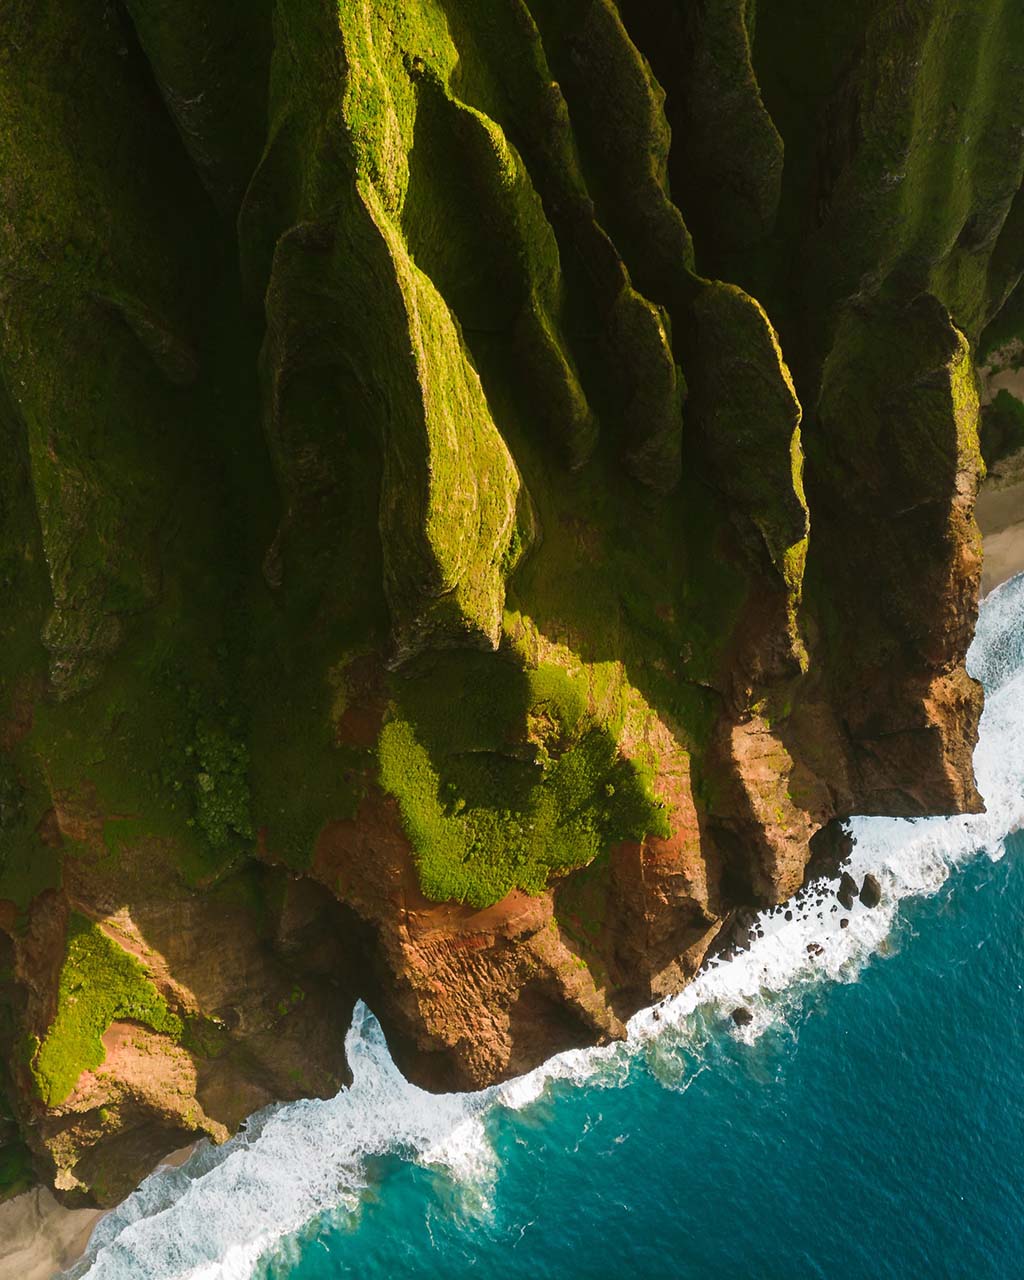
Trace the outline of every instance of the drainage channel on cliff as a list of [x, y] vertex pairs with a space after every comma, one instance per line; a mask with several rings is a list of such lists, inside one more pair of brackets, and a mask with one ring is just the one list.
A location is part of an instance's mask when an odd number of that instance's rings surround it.
[[[1024, 1182], [1006, 1169], [1004, 1146], [1024, 1137], [1003, 1096], [1024, 1059], [1019, 1033], [1024, 953], [1015, 924], [1024, 895], [1024, 859], [1004, 858], [1024, 820], [1024, 582], [1021, 575], [986, 597], [968, 664], [988, 692], [975, 763], [985, 814], [917, 820], [854, 818], [849, 876], [877, 879], [879, 903], [841, 905], [834, 883], [822, 882], [759, 918], [746, 951], [708, 965], [683, 995], [633, 1017], [625, 1043], [562, 1054], [524, 1077], [480, 1093], [433, 1096], [411, 1085], [397, 1072], [372, 1011], [359, 1005], [346, 1041], [354, 1083], [329, 1101], [305, 1101], [264, 1110], [221, 1148], [203, 1143], [183, 1167], [160, 1170], [97, 1226], [84, 1259], [67, 1276], [92, 1280], [228, 1280], [232, 1278], [489, 1274], [570, 1277], [613, 1274], [700, 1276], [727, 1262], [749, 1276], [1008, 1274], [1013, 1233], [998, 1229], [1008, 1196], [1019, 1221]], [[962, 1127], [969, 1161], [944, 1138], [949, 1125]], [[887, 1214], [901, 1229], [877, 1254], [874, 1235], [886, 1231]], [[912, 1209], [915, 1187], [931, 1180], [927, 1209]], [[850, 1220], [813, 1225], [839, 1208]]]

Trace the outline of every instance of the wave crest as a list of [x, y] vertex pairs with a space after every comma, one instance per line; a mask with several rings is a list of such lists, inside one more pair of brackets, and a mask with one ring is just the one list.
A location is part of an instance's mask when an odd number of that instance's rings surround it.
[[851, 981], [886, 944], [905, 899], [936, 893], [951, 872], [980, 851], [999, 858], [1008, 835], [1024, 825], [1024, 574], [998, 588], [984, 600], [967, 666], [986, 687], [986, 702], [974, 764], [986, 811], [977, 815], [919, 819], [856, 818], [849, 824], [854, 841], [850, 870], [858, 880], [871, 871], [882, 890], [880, 906], [843, 908], [835, 897], [835, 884], [822, 881], [759, 917], [749, 948], [728, 961], [712, 960], [681, 995], [633, 1017], [625, 1043], [565, 1053], [514, 1081], [474, 1094], [431, 1095], [407, 1082], [392, 1062], [378, 1022], [361, 1002], [345, 1041], [354, 1083], [329, 1101], [310, 1100], [269, 1108], [251, 1118], [241, 1133], [218, 1149], [204, 1142], [184, 1166], [155, 1172], [118, 1208], [99, 1222], [83, 1259], [66, 1276], [99, 1280], [249, 1280], [267, 1251], [326, 1211], [355, 1213], [368, 1183], [368, 1160], [386, 1153], [445, 1170], [461, 1184], [486, 1191], [498, 1173], [485, 1128], [486, 1116], [496, 1107], [519, 1109], [532, 1103], [555, 1081], [614, 1087], [624, 1085], [638, 1056], [657, 1072], [658, 1055], [682, 1044], [696, 1054], [740, 1003], [751, 1011], [752, 1021], [731, 1033], [750, 1042], [793, 1010], [810, 988], [824, 981]]

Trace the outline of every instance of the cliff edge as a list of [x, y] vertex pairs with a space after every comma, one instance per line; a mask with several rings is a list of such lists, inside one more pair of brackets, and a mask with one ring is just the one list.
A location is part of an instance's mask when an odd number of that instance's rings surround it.
[[9, 0], [0, 13], [0, 443], [0, 1185], [46, 1181], [69, 1203], [116, 1203], [163, 1153], [205, 1134], [217, 1142], [268, 1101], [334, 1092], [344, 1081], [343, 1035], [358, 996], [371, 1004], [409, 1078], [439, 1089], [476, 1087], [525, 1070], [558, 1050], [620, 1036], [631, 1012], [683, 987], [745, 911], [788, 898], [805, 882], [812, 856], [836, 857], [839, 820], [852, 813], [909, 816], [979, 809], [971, 766], [982, 693], [963, 668], [980, 590], [978, 352], [1023, 332], [1024, 10], [1012, 0], [858, 0], [810, 7], [795, 0], [223, 0]]

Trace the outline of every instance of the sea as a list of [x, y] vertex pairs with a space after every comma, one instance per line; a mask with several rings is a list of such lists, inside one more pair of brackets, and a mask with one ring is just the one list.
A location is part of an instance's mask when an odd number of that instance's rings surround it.
[[[359, 1004], [346, 1040], [354, 1083], [329, 1101], [304, 1101], [266, 1109], [221, 1148], [203, 1143], [183, 1167], [158, 1171], [97, 1227], [74, 1280], [383, 1280], [398, 1277], [581, 1280], [592, 1277], [764, 1280], [931, 1280], [1024, 1278], [1024, 802], [1024, 580], [1021, 575], [985, 598], [968, 665], [988, 691], [975, 763], [985, 814], [916, 820], [853, 818], [852, 875], [875, 874], [883, 888], [880, 906], [842, 909], [825, 881], [763, 916], [748, 949], [729, 961], [711, 962], [683, 994], [632, 1019], [625, 1043], [560, 1055], [524, 1077], [482, 1092], [434, 1096], [413, 1087], [395, 1068], [373, 1011]], [[730, 1013], [742, 1004], [754, 1016], [738, 1027]]]

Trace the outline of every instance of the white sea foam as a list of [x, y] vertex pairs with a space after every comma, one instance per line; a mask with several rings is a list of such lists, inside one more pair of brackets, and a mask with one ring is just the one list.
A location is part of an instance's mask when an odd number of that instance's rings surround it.
[[754, 1020], [731, 1033], [749, 1042], [787, 1014], [809, 990], [825, 981], [851, 981], [889, 939], [903, 900], [935, 893], [954, 869], [980, 852], [1001, 857], [1006, 836], [1024, 825], [1024, 575], [998, 588], [984, 602], [969, 667], [986, 684], [987, 700], [974, 767], [987, 808], [984, 814], [908, 821], [880, 818], [854, 818], [851, 872], [858, 881], [869, 871], [878, 878], [883, 896], [878, 908], [842, 908], [835, 896], [836, 884], [820, 883], [760, 917], [750, 946], [732, 959], [712, 961], [682, 995], [632, 1018], [626, 1043], [562, 1054], [522, 1078], [480, 1093], [438, 1096], [427, 1094], [405, 1081], [392, 1062], [378, 1024], [366, 1007], [358, 1005], [346, 1043], [354, 1084], [329, 1101], [307, 1101], [268, 1109], [251, 1118], [244, 1132], [218, 1149], [205, 1143], [182, 1168], [158, 1171], [97, 1227], [84, 1260], [68, 1275], [100, 1280], [248, 1280], [260, 1256], [326, 1210], [355, 1212], [368, 1183], [368, 1160], [387, 1153], [446, 1170], [457, 1183], [486, 1193], [497, 1172], [483, 1122], [495, 1106], [517, 1110], [535, 1101], [554, 1080], [609, 1086], [623, 1084], [638, 1057], [656, 1067], [660, 1049], [683, 1044], [695, 1053], [738, 1004], [750, 1009]]
[[493, 1159], [483, 1136], [482, 1117], [489, 1103], [488, 1093], [434, 1096], [408, 1083], [393, 1064], [376, 1018], [360, 1002], [345, 1042], [354, 1083], [329, 1101], [310, 1100], [267, 1109], [250, 1119], [244, 1131], [219, 1149], [206, 1144], [180, 1169], [155, 1172], [119, 1208], [99, 1222], [85, 1257], [69, 1274], [99, 1280], [185, 1278], [192, 1280], [230, 1280], [249, 1276], [258, 1257], [276, 1240], [300, 1228], [320, 1211], [345, 1206], [355, 1209], [366, 1184], [366, 1159], [385, 1152], [448, 1169], [455, 1179], [474, 1185], [486, 1184], [493, 1173]]

